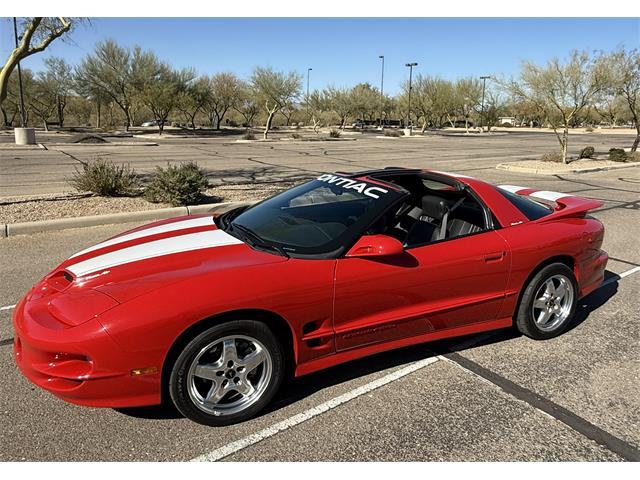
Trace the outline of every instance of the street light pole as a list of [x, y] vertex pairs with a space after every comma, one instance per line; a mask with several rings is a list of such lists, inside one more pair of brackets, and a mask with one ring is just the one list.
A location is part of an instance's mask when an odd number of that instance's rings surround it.
[[[24, 103], [23, 90], [20, 62], [18, 61], [17, 66], [19, 89], [20, 104], [21, 122], [21, 127], [24, 128], [26, 127], [26, 123]], [[16, 50], [18, 47], [17, 21], [16, 17], [13, 17], [14, 35], [15, 40], [15, 44]]]
[[385, 58], [383, 54], [378, 57], [382, 60], [381, 77], [380, 102], [380, 126], [382, 129], [383, 125], [383, 114], [384, 96], [383, 92], [384, 80], [384, 60]]
[[492, 78], [489, 76], [481, 76], [480, 78], [483, 82], [482, 98], [481, 103], [481, 116], [480, 123], [481, 131], [483, 131], [484, 117], [484, 104], [485, 92], [486, 80]]
[[312, 71], [312, 68], [308, 68], [307, 71], [307, 79], [306, 98], [306, 107], [307, 113], [306, 111], [307, 120], [307, 124], [309, 120], [309, 87], [310, 71]]
[[418, 65], [418, 63], [416, 62], [413, 62], [405, 64], [405, 66], [410, 68], [409, 88], [408, 101], [408, 107], [407, 126], [410, 130], [410, 134], [411, 132], [411, 123], [410, 125], [411, 120], [410, 116], [411, 112], [411, 102], [412, 80], [412, 71], [413, 67]]

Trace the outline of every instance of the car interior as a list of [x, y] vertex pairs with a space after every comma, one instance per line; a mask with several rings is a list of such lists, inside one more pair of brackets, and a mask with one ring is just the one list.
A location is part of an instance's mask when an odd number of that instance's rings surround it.
[[408, 248], [481, 232], [488, 228], [487, 221], [483, 206], [466, 190], [422, 174], [401, 174], [379, 177], [380, 180], [398, 185], [408, 191], [410, 195], [399, 208], [394, 210], [378, 221], [367, 233], [389, 235], [399, 240]]

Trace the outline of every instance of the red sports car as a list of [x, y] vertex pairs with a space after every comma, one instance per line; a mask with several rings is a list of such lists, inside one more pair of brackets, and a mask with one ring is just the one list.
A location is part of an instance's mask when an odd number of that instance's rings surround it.
[[181, 413], [192, 420], [209, 425], [230, 424], [254, 416], [270, 401], [289, 372], [298, 376], [392, 348], [515, 325], [525, 336], [544, 340], [560, 334], [569, 326], [578, 300], [601, 285], [608, 256], [601, 248], [605, 228], [599, 221], [585, 214], [602, 203], [565, 194], [507, 185], [497, 187], [467, 176], [425, 170], [391, 168], [350, 174], [325, 174], [255, 205], [235, 209], [223, 214], [180, 217], [133, 229], [75, 254], [35, 285], [17, 305], [14, 316], [16, 363], [28, 379], [66, 401], [89, 406], [122, 407], [153, 405], [170, 398]]

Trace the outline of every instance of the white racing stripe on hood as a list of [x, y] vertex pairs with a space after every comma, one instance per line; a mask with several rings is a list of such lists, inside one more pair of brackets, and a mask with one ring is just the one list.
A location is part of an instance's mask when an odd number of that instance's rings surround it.
[[206, 216], [161, 225], [144, 229], [120, 236], [100, 243], [83, 250], [71, 256], [71, 258], [96, 250], [128, 241], [162, 233], [197, 227], [204, 226], [213, 226], [214, 224], [212, 217]]
[[65, 268], [78, 277], [116, 266], [138, 261], [176, 253], [229, 245], [239, 244], [243, 242], [221, 230], [211, 230], [157, 240], [125, 248], [98, 256], [69, 266]]

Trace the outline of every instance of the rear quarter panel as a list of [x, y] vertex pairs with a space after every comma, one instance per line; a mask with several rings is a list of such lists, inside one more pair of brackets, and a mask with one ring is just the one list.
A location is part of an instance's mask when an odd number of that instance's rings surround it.
[[567, 256], [572, 258], [574, 265], [574, 273], [578, 282], [581, 297], [602, 281], [603, 265], [598, 261], [604, 253], [600, 250], [604, 234], [604, 227], [598, 220], [589, 217], [560, 219], [555, 221], [530, 222], [498, 230], [499, 234], [506, 240], [511, 249], [512, 259], [510, 276], [507, 285], [506, 298], [501, 316], [513, 315], [517, 307], [519, 295], [532, 272], [543, 263], [554, 257]]

